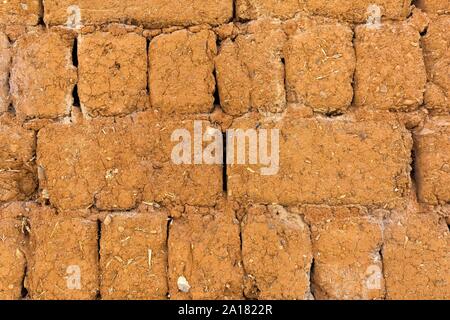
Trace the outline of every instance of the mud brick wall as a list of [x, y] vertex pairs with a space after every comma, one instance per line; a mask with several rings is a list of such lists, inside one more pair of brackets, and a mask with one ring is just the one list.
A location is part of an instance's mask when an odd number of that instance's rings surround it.
[[[107, 0], [8, 0], [0, 2], [0, 299], [450, 299], [450, 2], [446, 0], [283, 0]], [[231, 140], [223, 139], [230, 129], [279, 132], [279, 165], [271, 176], [260, 174], [267, 163], [235, 164]], [[172, 159], [177, 146], [173, 134], [179, 132], [193, 136], [182, 164]], [[211, 154], [213, 164], [196, 161], [199, 155], [192, 146], [208, 149], [213, 138], [225, 151]], [[197, 132], [209, 139], [194, 138]]]

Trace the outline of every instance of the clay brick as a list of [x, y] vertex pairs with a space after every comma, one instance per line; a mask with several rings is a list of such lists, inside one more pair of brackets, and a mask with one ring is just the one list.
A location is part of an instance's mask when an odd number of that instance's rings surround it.
[[382, 17], [385, 19], [404, 20], [408, 15], [410, 11], [411, 0], [354, 0], [350, 1], [330, 0], [306, 0], [306, 7], [309, 12], [313, 14], [331, 17], [350, 22], [357, 23], [365, 22], [371, 13], [370, 6], [376, 6], [380, 9]]
[[423, 129], [415, 134], [416, 168], [416, 177], [419, 201], [431, 204], [450, 203], [450, 117], [435, 118], [433, 121], [429, 121]]
[[[242, 286], [243, 274], [241, 260], [239, 228], [239, 223], [234, 216], [234, 211], [227, 207], [213, 209], [193, 207], [187, 207], [182, 217], [174, 220], [170, 225], [169, 238], [169, 287], [171, 299], [192, 299], [196, 300], [203, 299], [241, 299], [243, 290]], [[185, 280], [184, 286], [179, 286], [179, 282], [183, 285], [182, 276]], [[187, 292], [181, 292], [180, 287]]]
[[139, 210], [137, 212], [112, 214], [107, 216], [102, 225], [101, 234], [100, 252], [101, 260], [101, 293], [102, 299], [143, 299], [147, 300], [166, 299], [168, 291], [167, 278], [167, 231], [168, 217], [166, 212], [146, 212]]
[[27, 279], [26, 283], [31, 299], [35, 300], [72, 299], [77, 300], [84, 299], [88, 300], [95, 299], [99, 290], [98, 257], [98, 230], [96, 221], [90, 221], [82, 218], [60, 217], [53, 214], [45, 213], [32, 216], [30, 242], [31, 258], [29, 262]]
[[421, 36], [418, 31], [408, 24], [403, 23], [385, 23], [378, 28], [366, 26], [358, 26], [355, 31], [356, 36], [355, 45], [357, 61], [355, 79], [355, 106], [364, 107], [384, 110], [409, 111], [417, 109], [423, 102], [423, 95], [426, 83], [426, 72], [419, 41]]
[[16, 300], [21, 298], [22, 283], [24, 278], [26, 262], [24, 251], [25, 236], [22, 231], [22, 225], [21, 220], [17, 217], [10, 216], [6, 217], [4, 212], [7, 208], [2, 207], [0, 210], [0, 289], [0, 300]]
[[421, 9], [427, 13], [436, 14], [446, 14], [450, 13], [450, 2], [447, 0], [416, 0], [414, 4]]
[[343, 112], [351, 105], [353, 98], [353, 91], [352, 84], [356, 61], [353, 45], [353, 32], [349, 27], [342, 25], [321, 25], [296, 34], [288, 41], [284, 54], [286, 61], [286, 78], [289, 102], [304, 104], [317, 112], [328, 113]]
[[11, 25], [37, 25], [39, 20], [41, 8], [40, 1], [38, 0], [9, 0], [0, 2], [0, 24]]
[[214, 73], [214, 58], [217, 52], [215, 35], [212, 31], [204, 30], [197, 33], [192, 33], [186, 30], [182, 30], [158, 36], [151, 41], [149, 52], [149, 82], [152, 107], [167, 113], [190, 114], [199, 113], [208, 113], [213, 109], [215, 85]]
[[309, 279], [312, 261], [312, 249], [309, 229], [300, 216], [291, 213], [279, 206], [271, 206], [267, 208], [263, 206], [255, 206], [250, 208], [242, 223], [242, 247], [243, 263], [246, 274], [246, 280], [245, 293], [247, 298], [258, 299], [311, 299]]
[[268, 16], [284, 19], [291, 18], [297, 13], [306, 11], [316, 15], [320, 15], [354, 23], [360, 23], [366, 21], [369, 14], [368, 9], [370, 5], [376, 5], [380, 8], [382, 16], [388, 19], [405, 19], [409, 13], [411, 0], [356, 0], [344, 2], [337, 0], [287, 0], [283, 1], [273, 0], [237, 0], [236, 6], [237, 16], [241, 19], [250, 20]]
[[146, 109], [149, 103], [149, 98], [146, 91], [147, 83], [147, 43], [145, 38], [135, 33], [129, 33], [120, 35], [104, 32], [94, 32], [96, 33], [80, 36], [78, 45], [79, 73], [78, 93], [83, 111], [90, 116], [111, 116], [131, 113], [135, 111]]
[[[118, 119], [96, 119], [77, 124], [55, 124], [46, 127], [39, 132], [38, 141], [38, 162], [41, 172], [41, 186], [44, 190], [43, 194], [48, 195], [52, 204], [61, 209], [78, 209], [87, 208], [95, 204], [101, 210], [127, 210], [135, 207], [139, 201], [177, 203], [199, 205], [214, 205], [217, 197], [222, 193], [222, 165], [177, 165], [172, 162], [171, 155], [173, 147], [179, 143], [171, 141], [171, 136], [175, 129], [188, 129], [193, 136], [194, 120], [159, 120], [152, 111]], [[204, 130], [211, 125], [206, 121], [202, 122]]]
[[102, 24], [114, 22], [141, 24], [147, 27], [157, 28], [178, 25], [184, 26], [202, 24], [209, 24], [216, 25], [224, 23], [231, 19], [233, 14], [233, 4], [232, 0], [190, 0], [184, 1], [170, 0], [166, 1], [156, 0], [129, 0], [125, 1], [117, 0], [45, 0], [45, 13], [44, 18], [46, 23], [52, 25], [62, 24], [73, 25], [73, 20], [86, 25], [95, 24]]
[[[351, 204], [392, 206], [402, 201], [405, 195], [409, 193], [410, 183], [410, 157], [412, 146], [412, 140], [409, 132], [396, 121], [356, 121], [344, 118], [328, 119], [298, 119], [287, 117], [282, 120], [275, 121], [275, 125], [270, 124], [269, 119], [259, 119], [244, 117], [234, 121], [233, 128], [279, 129], [279, 171], [275, 165], [246, 165], [236, 164], [228, 166], [228, 195], [237, 199], [247, 200], [257, 203], [278, 203], [282, 205], [309, 204], [319, 204], [338, 205]], [[271, 137], [275, 131], [268, 131], [268, 153], [273, 155]], [[263, 168], [275, 169], [268, 175], [264, 175]], [[238, 146], [238, 139], [234, 139], [235, 143], [235, 151]], [[227, 154], [233, 149], [228, 147]]]
[[0, 32], [0, 114], [8, 110], [10, 102], [9, 95], [9, 78], [11, 59], [11, 51], [9, 41], [6, 35]]
[[342, 300], [354, 300], [383, 299], [385, 292], [381, 251], [383, 243], [383, 230], [381, 217], [370, 216], [366, 209], [355, 207], [305, 207], [303, 213], [311, 227], [314, 258], [314, 271], [312, 277], [312, 285], [315, 298], [321, 300], [325, 299]]
[[222, 43], [219, 54], [216, 59], [216, 72], [221, 105], [225, 112], [232, 115], [240, 115], [250, 110], [259, 110], [265, 112], [281, 112], [286, 106], [286, 95], [284, 85], [285, 70], [282, 60], [282, 50], [286, 40], [286, 36], [280, 27], [280, 22], [265, 20], [250, 23], [248, 34], [237, 36], [235, 40], [227, 40]]
[[450, 112], [450, 99], [449, 95], [450, 89], [450, 53], [448, 49], [450, 46], [450, 16], [440, 16], [431, 20], [427, 30], [427, 34], [422, 39], [425, 63], [427, 68], [429, 82], [425, 94], [425, 102], [428, 109], [439, 112], [446, 113]]
[[383, 257], [387, 294], [387, 299], [425, 299], [437, 299], [448, 300], [450, 296], [450, 250], [450, 237], [449, 230], [444, 219], [436, 212], [430, 211], [404, 211], [393, 212], [385, 224], [385, 242], [383, 252]]
[[12, 99], [18, 116], [25, 118], [55, 118], [69, 115], [73, 100], [72, 94], [77, 78], [77, 72], [71, 61], [72, 54], [73, 36], [67, 33], [47, 31], [31, 31], [15, 41], [10, 83]]
[[0, 119], [0, 202], [5, 202], [17, 200], [25, 200], [33, 194], [36, 188], [36, 172], [34, 162], [35, 136], [33, 132], [23, 129], [9, 114], [3, 114]]

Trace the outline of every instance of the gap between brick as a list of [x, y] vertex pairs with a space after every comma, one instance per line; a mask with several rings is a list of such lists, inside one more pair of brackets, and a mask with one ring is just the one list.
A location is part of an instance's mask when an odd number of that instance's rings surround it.
[[77, 82], [74, 87], [72, 94], [73, 98], [73, 102], [72, 103], [73, 107], [80, 108], [81, 110], [81, 104], [78, 92], [78, 77], [79, 79], [78, 70], [78, 65], [79, 67], [78, 58], [78, 37], [75, 37], [74, 40], [72, 51], [72, 63], [75, 68], [77, 68]]
[[174, 219], [169, 217], [167, 221], [166, 240], [166, 270], [167, 270], [166, 274], [167, 290], [166, 296], [170, 301], [170, 280], [169, 276], [170, 272], [169, 259], [169, 241], [170, 231], [170, 227]]
[[25, 285], [26, 277], [27, 279], [28, 269], [28, 261], [26, 261], [24, 269], [23, 276], [21, 283], [21, 299], [23, 300], [27, 299], [28, 295], [28, 290]]
[[150, 51], [150, 44], [151, 40], [147, 38], [146, 41], [146, 51], [147, 57], [146, 61], [147, 65], [146, 72], [146, 82], [147, 80], [146, 87], [146, 91], [149, 101], [150, 99], [150, 79], [149, 81], [150, 73], [150, 67], [149, 63]]
[[223, 192], [224, 190], [226, 197], [228, 194], [228, 182], [227, 175], [228, 177], [227, 164], [227, 135], [225, 131], [223, 134], [223, 177], [222, 175], [223, 183]]
[[413, 145], [413, 146], [411, 150], [411, 170], [410, 174], [413, 185], [417, 185], [416, 172], [416, 143], [414, 140]]
[[102, 277], [101, 276], [101, 248], [102, 228], [102, 223], [100, 219], [98, 219], [97, 222], [97, 234], [98, 232], [97, 239], [97, 244], [98, 264], [98, 287], [99, 285], [96, 295], [96, 300], [102, 300], [101, 292], [100, 288], [101, 288]]
[[38, 0], [39, 2], [39, 12], [38, 25], [40, 25], [45, 26], [44, 17], [44, 9], [45, 3], [44, 5], [44, 0]]

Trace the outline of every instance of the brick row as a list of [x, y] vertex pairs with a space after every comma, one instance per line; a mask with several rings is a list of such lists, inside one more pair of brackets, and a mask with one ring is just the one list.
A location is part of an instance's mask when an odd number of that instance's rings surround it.
[[[125, 210], [133, 208], [142, 201], [213, 206], [222, 191], [222, 166], [218, 164], [174, 164], [171, 154], [180, 141], [171, 141], [175, 129], [186, 129], [191, 139], [191, 144], [186, 156], [193, 162], [194, 156], [193, 142], [196, 119], [163, 119], [147, 111], [136, 115], [118, 119], [98, 119], [69, 124], [57, 123], [48, 125], [39, 132], [37, 142], [37, 170], [35, 162], [35, 133], [25, 129], [7, 114], [0, 117], [5, 144], [0, 155], [1, 202], [27, 200], [36, 192], [38, 177], [41, 196], [60, 209], [83, 209], [94, 205], [103, 210]], [[261, 175], [261, 170], [270, 166], [249, 164], [228, 164], [228, 197], [243, 201], [289, 205], [300, 204], [353, 204], [387, 206], [392, 207], [402, 203], [411, 191], [410, 173], [412, 142], [410, 133], [397, 121], [337, 119], [293, 119], [290, 114], [273, 125], [258, 117], [248, 117], [235, 120], [232, 129], [280, 129], [279, 162], [274, 175]], [[443, 116], [430, 119], [423, 128], [414, 134], [415, 172], [419, 201], [433, 205], [450, 203], [450, 194], [447, 187], [449, 180], [449, 145], [448, 118]], [[203, 133], [211, 129], [220, 132], [207, 118], [199, 118]], [[227, 156], [237, 161], [237, 156], [229, 148]], [[243, 142], [234, 138], [236, 148]], [[204, 150], [210, 143], [203, 141]]]
[[448, 250], [450, 235], [444, 218], [449, 216], [448, 208], [432, 209], [413, 205], [401, 210], [369, 210], [363, 207], [347, 206], [340, 207], [312, 206], [290, 207], [253, 205], [244, 208], [230, 202], [222, 202], [215, 208], [185, 206], [182, 214], [169, 221], [168, 210], [142, 206], [131, 212], [103, 213], [99, 216], [83, 217], [77, 212], [62, 212], [57, 216], [54, 210], [29, 203], [14, 203], [0, 208], [1, 253], [0, 270], [0, 293], [4, 299], [19, 299], [21, 295], [26, 266], [26, 279], [24, 283], [32, 299], [165, 299], [215, 299], [219, 298], [284, 299], [400, 299], [447, 299], [450, 284]]
[[[182, 4], [173, 0], [166, 1], [156, 0], [139, 1], [132, 0], [125, 3], [117, 0], [101, 1], [79, 0], [66, 0], [62, 1], [50, 0], [44, 3], [43, 20], [50, 25], [65, 25], [73, 28], [81, 25], [102, 24], [114, 22], [133, 24], [139, 24], [153, 28], [181, 25], [207, 24], [216, 25], [227, 22], [233, 18], [233, 8], [234, 4], [232, 0], [195, 1], [191, 0]], [[272, 0], [236, 0], [236, 18], [242, 20], [253, 20], [263, 17], [269, 17], [285, 19], [291, 18], [300, 13], [305, 13], [335, 18], [344, 21], [354, 23], [361, 23], [366, 21], [375, 8], [384, 18], [399, 20], [407, 17], [411, 7], [411, 0], [360, 0], [342, 4], [336, 0], [331, 1], [321, 0], [287, 0], [282, 3]], [[21, 1], [17, 0], [9, 0], [0, 6], [0, 15], [3, 24], [15, 24], [36, 25], [41, 15], [41, 9], [40, 1], [36, 0]], [[426, 12], [443, 14], [449, 11], [448, 2], [444, 0], [421, 0], [416, 4]]]
[[[431, 24], [430, 33], [424, 39], [426, 70], [417, 27], [408, 22], [385, 23], [378, 29], [363, 24], [356, 28], [354, 46], [352, 30], [348, 26], [326, 19], [298, 18], [285, 22], [262, 20], [247, 24], [235, 38], [224, 40], [218, 49], [216, 45], [216, 34], [207, 28], [194, 31], [181, 30], [151, 38], [147, 60], [146, 40], [142, 34], [125, 28], [107, 32], [99, 31], [79, 35], [77, 55], [71, 59], [75, 38], [73, 33], [57, 29], [32, 31], [20, 37], [13, 45], [11, 72], [11, 98], [18, 115], [24, 119], [65, 117], [69, 115], [74, 99], [73, 92], [76, 85], [82, 109], [86, 117], [122, 115], [151, 108], [167, 113], [191, 114], [212, 112], [215, 100], [216, 80], [221, 105], [227, 114], [237, 116], [255, 110], [266, 112], [283, 112], [288, 104], [301, 104], [318, 113], [330, 114], [347, 112], [350, 106], [372, 110], [415, 111], [423, 104], [428, 70], [427, 103], [430, 109], [447, 110], [445, 66], [446, 60], [445, 44], [440, 36], [447, 20], [445, 15]], [[2, 111], [8, 103], [7, 82], [10, 59], [5, 59], [0, 66]], [[3, 35], [2, 46], [6, 56], [8, 44]], [[75, 61], [78, 65], [78, 76], [76, 70]]]

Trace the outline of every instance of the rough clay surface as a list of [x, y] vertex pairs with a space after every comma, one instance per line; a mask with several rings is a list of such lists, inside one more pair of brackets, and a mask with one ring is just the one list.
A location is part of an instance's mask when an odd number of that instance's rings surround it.
[[354, 207], [306, 207], [302, 211], [311, 227], [313, 252], [314, 256], [313, 292], [316, 299], [350, 300], [359, 299], [383, 299], [385, 292], [381, 251], [383, 240], [383, 230], [382, 217], [370, 216], [368, 211], [362, 208]]
[[387, 293], [387, 299], [441, 299], [448, 300], [450, 296], [450, 254], [449, 250], [450, 242], [450, 236], [448, 227], [443, 217], [439, 215], [438, 211], [428, 210], [423, 211], [414, 209], [393, 212], [387, 220], [385, 228], [385, 242], [383, 250], [383, 255]]
[[383, 16], [389, 19], [398, 19], [405, 18], [409, 12], [410, 0], [356, 0], [350, 1], [328, 0], [286, 0], [282, 1], [276, 0], [237, 0], [236, 5], [237, 14], [239, 18], [244, 20], [261, 18], [267, 16], [283, 19], [291, 18], [296, 14], [300, 12], [309, 12], [314, 14], [336, 18], [340, 20], [357, 23], [362, 23], [366, 20], [370, 13], [368, 9], [370, 5], [377, 5], [380, 9]]
[[25, 254], [25, 249], [26, 239], [21, 217], [16, 207], [16, 204], [4, 205], [0, 207], [0, 300], [16, 300], [22, 298], [22, 284], [25, 274], [26, 261]]
[[98, 233], [97, 222], [75, 217], [58, 217], [51, 209], [42, 209], [33, 211], [30, 223], [32, 230], [30, 237], [30, 249], [33, 254], [29, 262], [26, 283], [31, 299], [38, 300], [68, 299], [72, 300], [87, 299], [91, 300], [96, 298], [99, 289], [98, 258]]
[[440, 16], [432, 19], [427, 29], [427, 33], [422, 39], [422, 43], [424, 50], [424, 57], [428, 75], [428, 82], [425, 94], [425, 102], [428, 109], [438, 113], [449, 113], [450, 111], [450, 51], [450, 16]]
[[213, 109], [215, 85], [213, 60], [217, 51], [215, 34], [208, 30], [204, 30], [197, 33], [192, 33], [186, 30], [180, 30], [168, 35], [164, 34], [157, 37], [150, 42], [149, 55], [149, 82], [152, 107], [166, 113], [191, 114], [209, 112]]
[[38, 24], [41, 8], [41, 1], [37, 0], [5, 0], [0, 3], [0, 25], [5, 24], [35, 25]]
[[[202, 205], [214, 205], [218, 196], [222, 193], [222, 171], [220, 165], [176, 165], [172, 163], [171, 154], [176, 142], [171, 142], [171, 133], [178, 128], [186, 128], [192, 132], [194, 128], [192, 120], [159, 119], [151, 112], [115, 119], [102, 118], [75, 124], [53, 124], [39, 131], [38, 141], [37, 160], [40, 173], [39, 178], [43, 196], [48, 197], [51, 203], [60, 209], [84, 209], [94, 206], [103, 210], [126, 210], [134, 208], [142, 201]], [[203, 125], [205, 131], [210, 125], [204, 120]]]
[[416, 156], [416, 177], [418, 184], [418, 196], [420, 201], [431, 204], [441, 204], [450, 203], [450, 117], [437, 117], [426, 124], [424, 128], [415, 134]]
[[103, 299], [143, 299], [147, 300], [166, 299], [168, 291], [167, 276], [167, 237], [168, 215], [163, 211], [146, 210], [142, 208], [135, 212], [127, 213], [108, 214], [102, 224], [100, 249], [101, 283], [101, 295]]
[[94, 32], [96, 33], [80, 36], [78, 46], [79, 79], [78, 90], [82, 109], [88, 116], [112, 116], [130, 113], [146, 109], [149, 104], [149, 98], [146, 91], [147, 85], [147, 42], [145, 38], [135, 33], [118, 34], [103, 32]]
[[317, 112], [326, 113], [337, 113], [345, 111], [351, 104], [353, 99], [353, 90], [352, 83], [356, 60], [352, 42], [353, 32], [349, 27], [342, 25], [321, 25], [296, 34], [290, 39], [285, 50], [286, 68], [286, 82], [288, 91], [289, 102], [303, 104]]
[[[243, 285], [242, 286], [243, 274], [240, 249], [239, 222], [235, 217], [234, 212], [230, 206], [223, 205], [218, 208], [204, 208], [186, 207], [182, 217], [176, 219], [171, 223], [169, 233], [169, 287], [171, 299], [242, 299]], [[178, 285], [179, 277], [184, 277], [191, 288], [187, 292], [181, 292]]]
[[377, 27], [362, 25], [356, 27], [355, 36], [356, 62], [355, 85], [355, 106], [384, 110], [409, 111], [417, 109], [423, 102], [426, 80], [426, 73], [420, 41], [420, 35], [418, 31], [404, 21], [397, 23], [387, 23]]
[[80, 23], [88, 25], [91, 24], [100, 24], [110, 22], [114, 22], [129, 23], [133, 22], [154, 28], [178, 25], [186, 26], [206, 23], [215, 25], [227, 22], [232, 17], [233, 11], [233, 5], [232, 0], [188, 0], [184, 1], [170, 0], [163, 1], [159, 0], [129, 0], [125, 1], [121, 0], [45, 0], [45, 23], [52, 25], [58, 25], [71, 24], [73, 17], [78, 15]]
[[18, 116], [25, 119], [40, 118], [56, 118], [69, 115], [73, 100], [72, 93], [77, 80], [77, 72], [72, 63], [72, 47], [75, 40], [70, 33], [51, 31], [33, 31], [24, 35], [15, 42], [10, 82], [12, 99]]
[[0, 201], [5, 202], [19, 200], [25, 200], [31, 196], [35, 190], [37, 185], [36, 169], [34, 164], [35, 136], [34, 132], [25, 129], [20, 127], [19, 123], [8, 114], [0, 115]]
[[402, 127], [400, 123], [393, 121], [354, 121], [343, 118], [332, 121], [325, 119], [298, 119], [287, 117], [271, 125], [250, 117], [243, 117], [233, 123], [235, 128], [275, 128], [280, 129], [280, 167], [277, 175], [267, 176], [260, 175], [261, 165], [228, 165], [228, 197], [260, 203], [278, 203], [283, 205], [306, 204], [321, 204], [338, 205], [351, 204], [392, 206], [399, 203], [410, 188], [410, 156], [412, 141], [410, 133]]
[[[449, 227], [450, 223], [449, 8], [449, 0], [122, 0], [0, 0], [0, 299], [27, 300], [52, 299], [118, 300], [213, 299], [450, 299]], [[247, 157], [244, 164], [198, 164], [200, 145], [207, 153], [212, 141], [227, 147], [208, 156], [219, 162], [233, 150], [224, 138], [227, 129], [257, 129], [259, 140], [253, 143], [256, 165]], [[269, 130], [267, 142], [261, 129], [279, 129], [280, 163], [269, 171], [262, 150], [276, 163], [277, 150]]]
[[310, 287], [310, 275], [312, 260], [312, 251], [310, 233], [309, 229], [300, 216], [289, 212], [280, 206], [255, 206], [249, 209], [242, 223], [242, 246], [243, 264], [245, 272], [245, 297], [253, 299], [297, 299], [302, 300], [311, 298]]
[[0, 32], [0, 114], [8, 110], [10, 102], [9, 95], [9, 76], [11, 60], [11, 50], [9, 41], [7, 37], [4, 33]]

